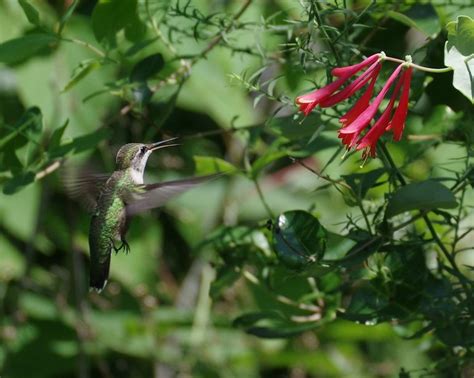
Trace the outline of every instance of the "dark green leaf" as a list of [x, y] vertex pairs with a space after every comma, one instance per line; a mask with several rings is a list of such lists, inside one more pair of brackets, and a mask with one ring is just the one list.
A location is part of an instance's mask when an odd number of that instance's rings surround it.
[[38, 11], [26, 0], [19, 0], [19, 3], [23, 10], [27, 18], [30, 23], [36, 26], [40, 26], [40, 20]]
[[296, 158], [305, 158], [310, 156], [320, 151], [330, 148], [340, 146], [340, 142], [334, 138], [330, 138], [324, 135], [320, 135], [315, 138], [310, 141], [311, 142], [301, 140], [297, 142], [295, 146], [291, 146], [291, 150], [288, 154]]
[[364, 173], [359, 173], [348, 175], [342, 175], [346, 182], [351, 188], [356, 198], [360, 200], [365, 198], [366, 193], [367, 194], [368, 190], [375, 186], [377, 181], [385, 172], [385, 168], [380, 168]]
[[410, 27], [414, 27], [428, 36], [432, 38], [436, 36], [441, 31], [441, 27], [437, 13], [432, 4], [414, 4], [406, 13], [402, 13], [392, 10], [386, 13], [388, 16]]
[[290, 268], [299, 269], [318, 261], [323, 257], [326, 244], [327, 234], [325, 229], [313, 215], [301, 210], [296, 210], [283, 213], [279, 216], [273, 229], [273, 246], [278, 257], [283, 264]]
[[356, 290], [352, 297], [349, 305], [342, 317], [346, 319], [357, 321], [371, 322], [371, 324], [375, 324], [379, 321], [383, 319], [382, 311], [388, 306], [388, 298], [387, 296], [380, 287], [380, 282], [373, 283], [370, 281], [363, 281], [361, 285]]
[[144, 82], [156, 75], [164, 66], [164, 60], [162, 54], [154, 54], [147, 57], [138, 62], [132, 69], [130, 76], [130, 82]]
[[305, 118], [303, 123], [300, 118], [296, 118], [295, 116], [275, 117], [270, 120], [266, 126], [277, 135], [280, 135], [291, 140], [296, 140], [304, 138], [309, 138], [321, 126], [322, 122], [319, 114], [313, 113]]
[[99, 43], [105, 43], [110, 46], [114, 46], [116, 42], [115, 39], [117, 33], [128, 25], [133, 24], [137, 17], [136, 11], [137, 9], [137, 0], [100, 0], [95, 7], [92, 14], [92, 25], [95, 37]]
[[383, 243], [382, 239], [379, 237], [373, 237], [365, 240], [361, 240], [356, 244], [347, 252], [346, 256], [340, 259], [327, 262], [337, 266], [344, 267], [351, 267], [363, 263], [368, 257], [377, 252]]
[[98, 129], [98, 130], [85, 135], [80, 136], [73, 139], [73, 140], [58, 147], [50, 149], [48, 152], [51, 158], [56, 157], [61, 157], [71, 152], [75, 154], [89, 150], [95, 148], [99, 143], [110, 135], [109, 129]]
[[263, 338], [286, 338], [298, 335], [305, 331], [316, 328], [320, 325], [317, 322], [299, 323], [292, 322], [283, 314], [278, 311], [263, 311], [259, 312], [254, 312], [245, 314], [240, 316], [234, 320], [233, 324], [235, 327], [244, 328], [247, 333]]
[[21, 62], [36, 55], [41, 50], [51, 46], [58, 41], [56, 36], [50, 34], [40, 33], [33, 34], [30, 34], [4, 42], [5, 43], [0, 44], [0, 62], [8, 64], [12, 64]]
[[76, 8], [79, 4], [79, 0], [73, 0], [72, 4], [70, 5], [62, 17], [60, 23], [58, 34], [62, 34], [61, 33], [65, 25], [70, 18], [74, 12]]
[[136, 43], [132, 46], [125, 52], [125, 56], [130, 57], [134, 55], [151, 44], [158, 40], [158, 36], [153, 38], [147, 39]]
[[216, 278], [212, 283], [210, 288], [209, 295], [214, 299], [218, 298], [222, 291], [232, 286], [233, 283], [240, 277], [241, 273], [233, 266], [229, 266], [223, 265], [217, 271]]
[[17, 192], [25, 186], [35, 181], [35, 174], [32, 172], [24, 172], [15, 176], [9, 180], [4, 183], [3, 192], [5, 194], [11, 195]]
[[62, 137], [69, 123], [69, 119], [60, 127], [55, 129], [51, 135], [49, 142], [49, 148], [54, 149], [54, 148], [58, 148], [60, 146]]
[[27, 139], [33, 138], [38, 135], [41, 131], [43, 126], [42, 121], [42, 115], [41, 110], [37, 107], [32, 107], [25, 112], [20, 119], [15, 125], [12, 131], [4, 136], [0, 140], [0, 150], [2, 150], [6, 145], [10, 143], [19, 135], [23, 136], [29, 138]]
[[439, 208], [453, 208], [457, 206], [456, 198], [451, 191], [439, 182], [432, 180], [428, 180], [422, 182], [414, 183], [404, 186], [397, 190], [388, 201], [388, 203], [385, 215], [388, 218], [410, 210], [429, 210]]
[[138, 17], [135, 17], [132, 21], [132, 22], [126, 25], [125, 30], [125, 36], [129, 41], [134, 42], [138, 42], [143, 40], [146, 35], [147, 25], [141, 21]]

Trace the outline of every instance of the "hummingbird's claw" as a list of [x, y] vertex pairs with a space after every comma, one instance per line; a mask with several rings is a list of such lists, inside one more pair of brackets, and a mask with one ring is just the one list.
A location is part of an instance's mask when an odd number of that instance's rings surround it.
[[130, 252], [130, 247], [128, 243], [125, 239], [121, 239], [121, 243], [123, 243], [118, 247], [116, 247], [113, 239], [111, 237], [110, 239], [111, 243], [111, 247], [114, 251], [116, 254], [122, 250], [127, 254]]
[[123, 247], [125, 254], [128, 254], [130, 251], [130, 247], [128, 243], [125, 239], [121, 239], [122, 244], [120, 248], [121, 250]]

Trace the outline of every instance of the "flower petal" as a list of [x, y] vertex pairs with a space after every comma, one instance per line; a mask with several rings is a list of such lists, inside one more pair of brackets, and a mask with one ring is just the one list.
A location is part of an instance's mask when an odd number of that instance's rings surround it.
[[378, 76], [380, 70], [381, 64], [378, 62], [376, 62], [371, 66], [362, 74], [355, 80], [345, 88], [338, 93], [334, 94], [322, 101], [321, 100], [320, 107], [329, 107], [350, 97], [357, 91], [363, 87], [371, 78]]
[[399, 103], [397, 108], [394, 113], [393, 119], [392, 119], [390, 127], [393, 131], [393, 137], [395, 141], [400, 141], [404, 128], [408, 110], [408, 104], [410, 87], [412, 71], [412, 67], [410, 67], [404, 72], [403, 83], [403, 88]]
[[345, 114], [341, 117], [339, 121], [341, 122], [343, 126], [346, 126], [356, 119], [368, 106], [373, 93], [374, 87], [379, 73], [381, 68], [380, 64], [377, 68], [377, 72], [374, 75], [368, 87], [364, 93], [357, 101], [351, 109]]
[[339, 133], [346, 134], [351, 134], [355, 132], [360, 133], [364, 128], [368, 126], [370, 122], [374, 117], [381, 102], [391, 86], [393, 82], [399, 74], [403, 64], [400, 64], [395, 70], [389, 78], [385, 84], [381, 91], [372, 103], [352, 122], [346, 126], [340, 129]]
[[357, 150], [365, 148], [370, 147], [370, 156], [375, 157], [376, 151], [376, 144], [378, 140], [384, 133], [386, 131], [390, 121], [390, 118], [394, 104], [398, 96], [401, 86], [404, 81], [405, 73], [398, 80], [389, 102], [384, 111], [380, 117], [372, 127], [365, 135], [357, 144]]
[[321, 88], [300, 96], [296, 97], [296, 103], [300, 105], [303, 104], [312, 103], [316, 102], [316, 104], [325, 98], [329, 96], [339, 88], [347, 79], [347, 77], [343, 77]]
[[370, 56], [363, 61], [357, 64], [351, 66], [339, 67], [334, 68], [331, 72], [333, 76], [340, 77], [347, 76], [351, 76], [353, 75], [365, 67], [371, 64], [376, 61], [380, 59], [380, 54], [378, 53], [371, 56]]

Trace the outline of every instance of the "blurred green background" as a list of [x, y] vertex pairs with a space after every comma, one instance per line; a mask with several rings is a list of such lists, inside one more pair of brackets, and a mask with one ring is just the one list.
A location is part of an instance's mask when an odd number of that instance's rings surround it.
[[[375, 159], [360, 170], [359, 156], [351, 155], [343, 162], [335, 124], [327, 114], [310, 116], [304, 123], [294, 117], [293, 98], [325, 79], [328, 48], [317, 34], [306, 53], [302, 42], [315, 24], [306, 18], [310, 3], [287, 0], [226, 1], [220, 0], [111, 2], [113, 8], [94, 9], [96, 1], [30, 0], [40, 17], [36, 24], [34, 11], [14, 0], [0, 0], [0, 43], [27, 35], [61, 31], [61, 41], [38, 42], [27, 39], [18, 55], [0, 55], [0, 138], [8, 134], [29, 108], [39, 128], [20, 135], [0, 151], [0, 174], [4, 189], [0, 196], [0, 377], [390, 377], [409, 371], [417, 378], [446, 354], [446, 346], [431, 334], [407, 340], [421, 326], [388, 321], [375, 325], [341, 319], [335, 312], [351, 298], [330, 290], [339, 278], [328, 277], [326, 296], [334, 301], [321, 323], [304, 313], [310, 329], [290, 338], [257, 338], [232, 322], [241, 314], [259, 310], [272, 311], [277, 301], [291, 307], [308, 296], [307, 279], [285, 270], [277, 271], [272, 293], [258, 280], [265, 276], [265, 264], [274, 269], [276, 259], [267, 239], [266, 221], [287, 210], [309, 210], [334, 237], [329, 243], [331, 256], [338, 257], [355, 243], [335, 234], [346, 234], [348, 220], [363, 225], [360, 208], [305, 168], [288, 160], [289, 153], [319, 170], [329, 162], [327, 173], [336, 180], [347, 174], [369, 172], [384, 165]], [[80, 204], [69, 198], [61, 182], [61, 170], [85, 164], [96, 172], [113, 172], [115, 153], [124, 143], [156, 141], [171, 136], [181, 136], [181, 146], [154, 153], [147, 166], [146, 182], [207, 174], [225, 159], [235, 173], [202, 186], [175, 199], [165, 207], [134, 218], [127, 236], [132, 253], [113, 255], [110, 281], [102, 294], [87, 291], [89, 216]], [[443, 26], [460, 14], [474, 16], [474, 7], [468, 2], [442, 2], [409, 12], [417, 2], [398, 4], [392, 18], [383, 13], [393, 2], [380, 2], [378, 9], [363, 1], [316, 2], [329, 26], [340, 31], [352, 27], [338, 43], [341, 55], [348, 56], [367, 38], [365, 54], [382, 50], [402, 58], [407, 52], [436, 66], [442, 66]], [[472, 110], [472, 105], [450, 85], [450, 79], [420, 76], [413, 86], [413, 108], [406, 133], [425, 136], [389, 146], [393, 156], [409, 179], [452, 176], [464, 166], [465, 147], [454, 132], [463, 129], [457, 121]], [[383, 202], [389, 185], [385, 180], [363, 200], [370, 213]], [[237, 249], [256, 264], [235, 274], [224, 269], [228, 257], [234, 266]], [[156, 72], [145, 73], [145, 80], [136, 79], [138, 63], [151, 54], [158, 54]], [[220, 231], [232, 229], [237, 241], [214, 236]], [[451, 142], [440, 144], [438, 136], [452, 135]], [[465, 264], [474, 264], [467, 253], [460, 257]], [[417, 22], [412, 27], [400, 14]], [[344, 4], [347, 13], [335, 11]], [[474, 205], [467, 194], [466, 207]], [[75, 12], [65, 18], [71, 5]]]

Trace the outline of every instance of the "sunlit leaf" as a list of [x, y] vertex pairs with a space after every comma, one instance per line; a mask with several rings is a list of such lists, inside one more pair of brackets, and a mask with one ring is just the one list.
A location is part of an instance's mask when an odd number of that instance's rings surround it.
[[273, 228], [273, 245], [276, 253], [281, 262], [290, 268], [299, 269], [318, 261], [323, 257], [325, 249], [327, 236], [324, 228], [314, 216], [304, 211], [297, 210], [284, 213], [279, 216]]
[[453, 86], [468, 98], [474, 103], [474, 20], [466, 16], [459, 16], [456, 22], [452, 22], [447, 25], [448, 33], [448, 40], [445, 45], [444, 60], [445, 65], [453, 68]]
[[228, 174], [236, 172], [238, 170], [235, 166], [228, 162], [222, 159], [216, 157], [204, 156], [195, 156], [194, 160], [196, 168], [196, 174], [200, 175], [204, 175], [222, 172], [228, 173]]

